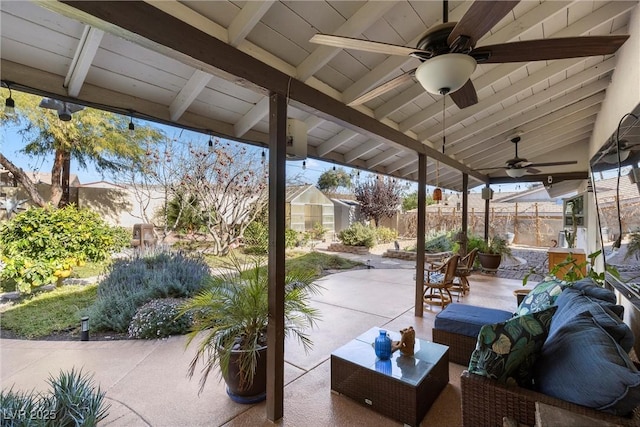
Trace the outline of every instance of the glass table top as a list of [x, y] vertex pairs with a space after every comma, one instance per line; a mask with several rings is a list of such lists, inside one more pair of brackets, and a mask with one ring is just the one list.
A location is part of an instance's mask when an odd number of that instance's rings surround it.
[[[435, 343], [416, 338], [414, 356], [403, 356], [399, 350], [392, 353], [391, 359], [385, 360], [379, 360], [375, 353], [373, 343], [383, 328], [374, 327], [333, 352], [332, 355], [369, 369], [413, 385], [417, 385], [428, 375], [431, 370], [447, 351], [448, 347]], [[392, 341], [400, 341], [400, 333], [393, 331], [387, 331]]]

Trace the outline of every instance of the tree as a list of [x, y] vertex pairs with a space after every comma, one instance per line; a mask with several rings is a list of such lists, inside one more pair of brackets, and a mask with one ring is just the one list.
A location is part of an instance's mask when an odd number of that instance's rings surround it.
[[317, 186], [321, 191], [335, 192], [338, 188], [343, 187], [349, 189], [352, 185], [351, 180], [351, 176], [342, 168], [338, 168], [326, 171], [321, 174], [318, 179]]
[[379, 221], [383, 216], [392, 217], [397, 210], [402, 198], [404, 186], [398, 180], [387, 177], [383, 178], [378, 176], [374, 179], [370, 179], [356, 186], [355, 191], [356, 200], [360, 203], [360, 209], [362, 214], [368, 219], [372, 219], [378, 228]]
[[[413, 192], [408, 194], [402, 199], [402, 208], [404, 212], [414, 209], [418, 208], [418, 191]], [[426, 195], [426, 204], [427, 206], [435, 203], [430, 195]]]
[[68, 184], [69, 166], [72, 159], [84, 170], [92, 167], [99, 172], [115, 171], [139, 163], [144, 153], [143, 146], [157, 142], [163, 134], [155, 128], [139, 125], [132, 131], [128, 130], [129, 120], [123, 116], [95, 109], [86, 108], [73, 114], [70, 121], [61, 121], [56, 111], [39, 107], [42, 97], [13, 91], [12, 96], [16, 102], [16, 116], [8, 117], [3, 113], [1, 119], [3, 126], [13, 124], [19, 128], [18, 132], [24, 139], [25, 145], [21, 152], [33, 158], [42, 158], [53, 155], [51, 195], [48, 201], [39, 193], [35, 183], [25, 172], [4, 155], [0, 153], [0, 164], [12, 174], [28, 193], [33, 203], [41, 207], [49, 203], [64, 207], [68, 202]]
[[[258, 150], [249, 151], [246, 146], [237, 143], [212, 140], [212, 147], [200, 148], [196, 143], [181, 141], [176, 138], [166, 140], [161, 144], [147, 151], [140, 170], [124, 178], [140, 202], [146, 219], [158, 219], [164, 229], [163, 240], [175, 231], [192, 228], [190, 238], [204, 240], [208, 245], [208, 252], [218, 255], [226, 255], [242, 236], [247, 226], [262, 213], [268, 199], [267, 164], [262, 164]], [[153, 197], [163, 197], [162, 209], [150, 214], [144, 206]]]

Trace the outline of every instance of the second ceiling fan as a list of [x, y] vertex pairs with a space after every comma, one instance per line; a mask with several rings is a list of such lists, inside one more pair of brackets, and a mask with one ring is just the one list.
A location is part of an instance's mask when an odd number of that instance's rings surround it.
[[517, 178], [521, 177], [527, 173], [536, 174], [542, 172], [535, 167], [543, 167], [567, 165], [577, 164], [577, 161], [565, 161], [537, 163], [529, 162], [527, 159], [518, 157], [518, 144], [521, 140], [521, 136], [515, 136], [510, 140], [515, 146], [515, 157], [507, 161], [505, 167], [495, 167], [476, 169], [476, 171], [484, 171], [500, 169], [504, 169], [509, 176], [513, 178]]
[[362, 104], [409, 81], [415, 77], [428, 92], [435, 94], [450, 95], [459, 108], [465, 108], [478, 103], [476, 91], [470, 78], [478, 63], [500, 63], [537, 61], [613, 54], [628, 39], [629, 35], [591, 36], [530, 40], [476, 47], [477, 41], [482, 37], [517, 5], [520, 1], [475, 1], [466, 12], [459, 22], [448, 22], [448, 2], [444, 0], [443, 5], [443, 23], [428, 31], [420, 40], [415, 48], [347, 37], [323, 34], [317, 34], [311, 38], [309, 42], [329, 46], [392, 55], [412, 56], [423, 62], [419, 66], [375, 88], [349, 103], [350, 106]]

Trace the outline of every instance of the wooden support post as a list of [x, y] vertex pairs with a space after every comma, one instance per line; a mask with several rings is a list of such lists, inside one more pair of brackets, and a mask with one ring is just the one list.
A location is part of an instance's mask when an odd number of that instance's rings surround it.
[[283, 417], [284, 385], [284, 312], [285, 286], [285, 221], [286, 149], [287, 104], [285, 96], [271, 92], [269, 107], [269, 242], [268, 269], [269, 278], [268, 291], [268, 306], [269, 318], [267, 330], [267, 398], [266, 407], [268, 420], [275, 422]]
[[424, 274], [426, 217], [426, 190], [427, 168], [427, 157], [423, 154], [418, 154], [418, 194], [417, 227], [416, 269], [415, 298], [414, 316], [423, 316], [424, 307], [423, 300]]
[[468, 250], [467, 246], [468, 242], [468, 174], [464, 173], [462, 175], [462, 213], [461, 222], [462, 220], [461, 228], [462, 236], [461, 249], [461, 253], [466, 255]]

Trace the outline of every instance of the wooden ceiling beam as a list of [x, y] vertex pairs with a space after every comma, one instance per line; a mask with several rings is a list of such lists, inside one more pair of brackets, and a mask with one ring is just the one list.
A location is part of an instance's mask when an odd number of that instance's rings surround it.
[[246, 2], [244, 6], [229, 25], [228, 32], [228, 43], [233, 46], [236, 47], [242, 42], [273, 4], [274, 0], [264, 0], [260, 1], [252, 1]]
[[93, 27], [86, 25], [79, 42], [64, 82], [64, 85], [67, 89], [68, 96], [76, 98], [79, 95], [89, 70], [97, 52], [102, 39], [104, 35], [103, 31]]

